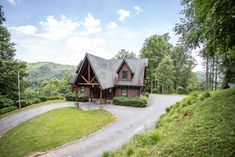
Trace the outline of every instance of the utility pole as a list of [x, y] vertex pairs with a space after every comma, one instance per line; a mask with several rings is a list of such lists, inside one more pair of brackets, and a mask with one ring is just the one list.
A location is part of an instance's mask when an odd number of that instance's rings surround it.
[[18, 72], [18, 90], [19, 104], [19, 109], [21, 109], [20, 95], [20, 79], [19, 70]]

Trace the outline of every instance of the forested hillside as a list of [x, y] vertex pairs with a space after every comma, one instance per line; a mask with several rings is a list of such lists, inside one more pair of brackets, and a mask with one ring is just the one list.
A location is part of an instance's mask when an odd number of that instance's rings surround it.
[[30, 101], [35, 100], [42, 99], [40, 100], [54, 99], [65, 98], [63, 97], [71, 92], [70, 84], [69, 86], [68, 82], [69, 80], [76, 67], [71, 65], [63, 65], [51, 62], [39, 62], [37, 63], [28, 63], [27, 65], [27, 69], [28, 77], [27, 75], [21, 84], [22, 92], [22, 97], [26, 102], [30, 104]]
[[69, 65], [63, 65], [51, 62], [39, 62], [35, 63], [28, 63], [27, 66], [27, 71], [28, 75], [26, 78], [27, 81], [31, 82], [32, 85], [38, 85], [44, 81], [46, 80], [48, 81], [53, 78], [60, 80], [64, 79], [65, 77], [69, 75], [70, 76], [75, 70], [75, 66]]

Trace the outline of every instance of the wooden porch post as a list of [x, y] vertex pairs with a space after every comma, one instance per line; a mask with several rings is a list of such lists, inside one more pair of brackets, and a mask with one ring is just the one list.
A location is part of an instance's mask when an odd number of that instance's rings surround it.
[[90, 64], [88, 64], [88, 80], [90, 83]]
[[103, 104], [102, 93], [102, 89], [100, 89], [100, 101], [99, 108], [102, 109], [103, 109], [104, 105]]
[[75, 99], [76, 103], [75, 101], [75, 107], [78, 108], [79, 108], [78, 95], [78, 89], [76, 87], [75, 91], [76, 95]]

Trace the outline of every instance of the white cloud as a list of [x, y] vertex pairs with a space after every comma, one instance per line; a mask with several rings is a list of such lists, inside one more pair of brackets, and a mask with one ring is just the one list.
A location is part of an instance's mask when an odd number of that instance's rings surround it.
[[105, 40], [101, 38], [97, 37], [93, 38], [82, 37], [78, 36], [74, 36], [70, 38], [66, 41], [65, 46], [72, 49], [73, 50], [77, 52], [84, 52], [91, 51], [95, 52], [97, 50], [95, 49], [99, 49], [104, 46], [105, 46]]
[[83, 24], [86, 28], [88, 30], [81, 32], [82, 35], [86, 35], [96, 33], [101, 32], [101, 26], [100, 28], [101, 23], [100, 19], [95, 19], [89, 12], [86, 18], [85, 17]]
[[133, 8], [135, 9], [137, 14], [138, 14], [143, 11], [139, 6], [134, 6]]
[[110, 22], [107, 26], [108, 29], [113, 29], [117, 27], [117, 24], [114, 22]]
[[119, 21], [125, 21], [123, 20], [127, 17], [130, 17], [130, 11], [121, 9], [118, 9], [120, 10], [116, 13], [119, 15]]
[[8, 28], [13, 31], [14, 31], [18, 34], [27, 35], [34, 35], [36, 33], [37, 29], [35, 26], [30, 25], [27, 25], [23, 26], [15, 26]]
[[16, 4], [16, 0], [8, 0], [8, 2], [14, 5]]
[[41, 21], [40, 23], [45, 31], [46, 32], [38, 34], [38, 36], [51, 40], [59, 40], [64, 38], [72, 34], [76, 29], [79, 25], [79, 22], [73, 21], [69, 19], [62, 15], [60, 19], [58, 20], [56, 19], [52, 16], [48, 16], [46, 21]]

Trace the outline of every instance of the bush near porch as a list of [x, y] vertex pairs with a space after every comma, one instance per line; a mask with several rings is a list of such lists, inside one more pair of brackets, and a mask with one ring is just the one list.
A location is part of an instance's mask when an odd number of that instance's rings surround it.
[[[67, 94], [65, 97], [67, 102], [68, 101], [76, 101], [76, 95], [72, 93]], [[87, 100], [87, 96], [84, 94], [78, 94], [78, 102], [86, 102]]]
[[146, 96], [134, 97], [126, 97], [120, 96], [122, 97], [114, 97], [113, 100], [113, 104], [116, 105], [128, 106], [139, 107], [146, 107], [147, 105], [147, 98]]

